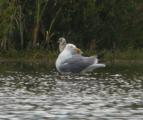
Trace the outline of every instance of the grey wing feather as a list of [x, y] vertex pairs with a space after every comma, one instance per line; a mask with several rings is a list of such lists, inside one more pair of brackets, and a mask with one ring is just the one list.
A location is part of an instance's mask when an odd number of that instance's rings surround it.
[[95, 56], [91, 57], [84, 57], [80, 55], [74, 55], [73, 57], [63, 62], [61, 66], [60, 65], [60, 70], [64, 72], [68, 72], [77, 73], [81, 72], [83, 70], [88, 67], [88, 66], [93, 64], [95, 59]]

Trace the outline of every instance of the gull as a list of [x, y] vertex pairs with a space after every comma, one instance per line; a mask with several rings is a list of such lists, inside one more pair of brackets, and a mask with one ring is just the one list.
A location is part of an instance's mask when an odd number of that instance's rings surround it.
[[97, 68], [104, 67], [105, 67], [105, 64], [102, 64], [98, 63], [98, 59], [97, 56], [95, 56], [85, 57], [80, 54], [76, 54], [79, 53], [80, 49], [78, 48], [73, 44], [67, 44], [64, 49], [59, 55], [56, 61], [56, 67], [59, 73], [60, 72], [61, 74], [76, 73], [83, 73], [92, 71]]
[[67, 43], [65, 38], [64, 37], [60, 37], [58, 41], [59, 45], [59, 50], [61, 53], [64, 49]]

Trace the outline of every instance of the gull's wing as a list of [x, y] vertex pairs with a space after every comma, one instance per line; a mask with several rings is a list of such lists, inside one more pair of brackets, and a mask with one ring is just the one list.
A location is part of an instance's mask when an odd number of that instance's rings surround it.
[[90, 57], [84, 57], [80, 55], [74, 55], [69, 59], [68, 59], [65, 61], [60, 65], [60, 69], [62, 72], [66, 72], [79, 73], [80, 72], [91, 65], [97, 62], [96, 60], [98, 59], [94, 56]]

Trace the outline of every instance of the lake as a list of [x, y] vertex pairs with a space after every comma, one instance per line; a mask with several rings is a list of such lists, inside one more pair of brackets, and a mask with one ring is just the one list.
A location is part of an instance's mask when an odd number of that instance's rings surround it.
[[82, 75], [68, 75], [64, 76], [59, 75], [55, 68], [46, 64], [37, 64], [15, 63], [4, 63], [0, 65], [0, 120], [50, 120], [116, 120], [143, 120], [143, 65], [135, 64], [107, 65], [107, 67], [95, 70], [94, 72]]

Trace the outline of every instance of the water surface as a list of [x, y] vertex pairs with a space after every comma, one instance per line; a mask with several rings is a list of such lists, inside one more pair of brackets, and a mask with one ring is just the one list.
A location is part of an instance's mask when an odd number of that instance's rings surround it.
[[26, 119], [35, 120], [42, 120], [46, 119], [51, 120], [116, 120], [143, 120], [143, 65], [126, 64], [122, 65], [106, 66], [108, 67], [96, 70], [92, 73], [87, 74], [83, 75], [62, 76], [58, 74], [55, 68], [49, 66], [45, 64], [41, 65], [16, 63], [9, 63], [5, 64], [1, 64], [0, 67], [0, 120], [28, 120]]

